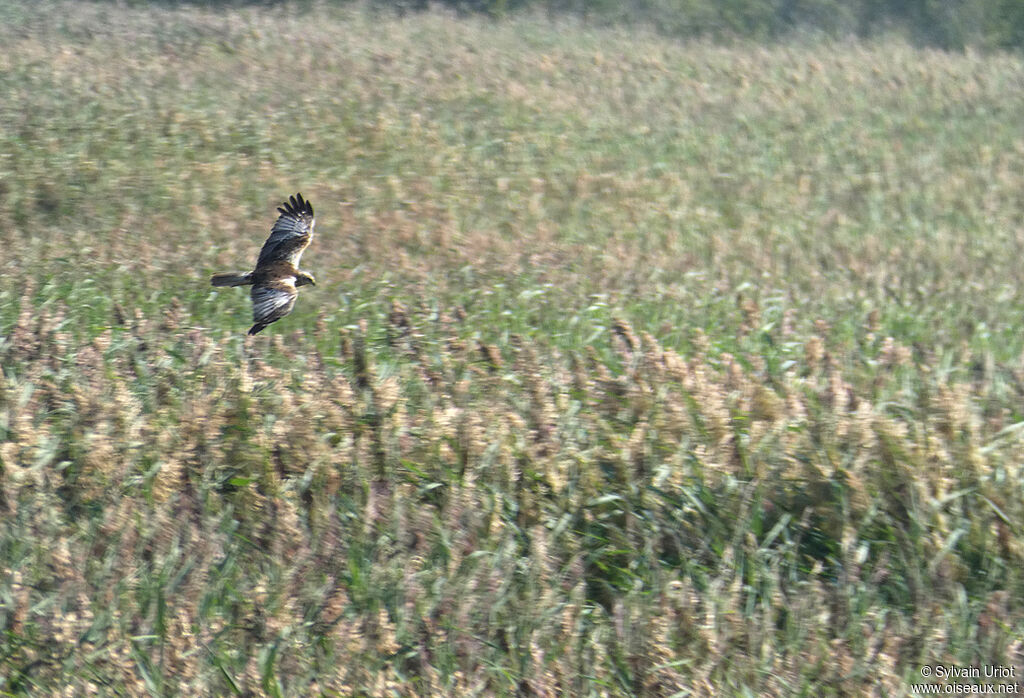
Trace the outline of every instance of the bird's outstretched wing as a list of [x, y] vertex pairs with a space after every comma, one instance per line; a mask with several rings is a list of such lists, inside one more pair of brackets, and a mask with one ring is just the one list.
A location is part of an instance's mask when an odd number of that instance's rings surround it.
[[254, 324], [247, 334], [255, 335], [270, 324], [280, 319], [291, 312], [297, 295], [296, 286], [290, 280], [273, 280], [254, 286], [251, 292], [251, 296], [253, 303], [253, 312]]
[[260, 252], [257, 264], [257, 268], [275, 261], [286, 260], [297, 268], [302, 253], [312, 239], [315, 222], [313, 209], [310, 203], [304, 200], [301, 194], [297, 194], [278, 208], [280, 214]]

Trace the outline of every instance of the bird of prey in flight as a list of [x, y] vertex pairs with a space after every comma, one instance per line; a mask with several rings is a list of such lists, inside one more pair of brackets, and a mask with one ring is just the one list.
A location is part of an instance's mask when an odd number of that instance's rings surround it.
[[216, 287], [252, 285], [251, 293], [254, 323], [247, 334], [254, 335], [292, 311], [297, 294], [297, 287], [309, 284], [315, 285], [314, 276], [298, 269], [300, 257], [313, 238], [315, 222], [313, 208], [299, 193], [278, 208], [280, 214], [261, 250], [254, 271], [240, 273], [221, 273], [213, 275], [210, 282]]

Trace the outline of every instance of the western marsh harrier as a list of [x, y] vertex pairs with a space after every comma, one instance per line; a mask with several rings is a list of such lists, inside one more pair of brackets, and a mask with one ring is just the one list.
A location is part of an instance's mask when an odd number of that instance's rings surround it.
[[254, 270], [250, 272], [216, 274], [210, 279], [214, 287], [252, 285], [251, 294], [253, 305], [254, 324], [247, 334], [254, 335], [291, 312], [297, 295], [297, 288], [307, 284], [315, 284], [314, 276], [298, 269], [300, 257], [313, 238], [315, 222], [313, 208], [299, 193], [278, 208], [280, 214], [261, 250]]

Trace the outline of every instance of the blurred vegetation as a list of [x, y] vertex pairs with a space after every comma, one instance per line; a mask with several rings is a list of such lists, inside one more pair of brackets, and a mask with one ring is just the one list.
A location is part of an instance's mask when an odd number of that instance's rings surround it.
[[[683, 38], [714, 37], [720, 39], [780, 40], [805, 35], [867, 39], [898, 35], [921, 46], [960, 50], [968, 47], [1014, 49], [1024, 48], [1024, 4], [1018, 0], [364, 0], [370, 6], [404, 13], [426, 11], [433, 5], [447, 7], [461, 13], [482, 13], [496, 18], [522, 12], [545, 13], [550, 17], [578, 17], [595, 24], [651, 27], [664, 35]], [[359, 4], [359, 0], [130, 0], [130, 4], [199, 5], [210, 7], [283, 6], [310, 8], [326, 3], [340, 5]]]
[[[1016, 54], [936, 51], [902, 41], [720, 45], [528, 15], [499, 22], [435, 11], [403, 17], [325, 5], [217, 9], [60, 2], [0, 3], [0, 693], [16, 695], [637, 695], [907, 695], [923, 664], [1012, 666], [1024, 676], [1024, 297], [1024, 143], [1019, 126], [1024, 65]], [[251, 265], [282, 199], [299, 190], [317, 207], [318, 236], [302, 261], [319, 283], [302, 291], [293, 313], [255, 338], [245, 337], [252, 309], [244, 289], [211, 289], [208, 275]]]

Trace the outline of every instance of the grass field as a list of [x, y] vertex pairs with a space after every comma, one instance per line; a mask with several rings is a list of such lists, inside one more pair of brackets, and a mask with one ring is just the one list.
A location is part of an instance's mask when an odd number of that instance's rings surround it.
[[[525, 18], [497, 23], [430, 14], [397, 18], [325, 9], [134, 9], [106, 3], [0, 3], [0, 695], [663, 696], [908, 695], [923, 665], [1005, 666], [1024, 676], [1024, 184], [1024, 64], [1019, 56], [925, 52], [900, 43], [718, 46]], [[318, 236], [302, 261], [319, 283], [303, 289], [293, 313], [252, 339], [247, 292], [209, 287], [209, 274], [252, 265], [282, 199], [300, 190], [316, 206]]]

